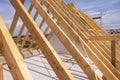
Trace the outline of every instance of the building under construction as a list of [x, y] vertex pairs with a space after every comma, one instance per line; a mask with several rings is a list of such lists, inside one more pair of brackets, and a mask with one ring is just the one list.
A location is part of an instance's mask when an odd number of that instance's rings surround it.
[[[120, 34], [110, 34], [105, 30], [90, 17], [81, 11], [76, 8], [73, 3], [66, 4], [64, 1], [57, 0], [9, 0], [16, 11], [14, 15], [12, 24], [11, 25], [10, 30], [7, 29], [1, 17], [0, 20], [0, 65], [0, 80], [120, 80], [120, 46], [119, 42], [120, 38]], [[13, 37], [13, 35], [17, 27], [18, 22], [20, 21], [22, 22], [22, 26], [21, 26], [17, 37]], [[24, 5], [25, 1], [29, 4], [29, 8], [28, 8]], [[22, 35], [25, 29], [27, 30], [24, 37], [23, 35]]]

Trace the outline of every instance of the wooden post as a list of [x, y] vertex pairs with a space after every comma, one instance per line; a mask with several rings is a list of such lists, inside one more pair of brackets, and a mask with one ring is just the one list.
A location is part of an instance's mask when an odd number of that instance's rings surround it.
[[0, 80], [3, 80], [3, 71], [2, 64], [0, 64]]
[[111, 64], [115, 67], [116, 66], [115, 62], [116, 64], [116, 58], [115, 60], [116, 56], [115, 58], [116, 54], [116, 51], [115, 40], [112, 40], [111, 43]]

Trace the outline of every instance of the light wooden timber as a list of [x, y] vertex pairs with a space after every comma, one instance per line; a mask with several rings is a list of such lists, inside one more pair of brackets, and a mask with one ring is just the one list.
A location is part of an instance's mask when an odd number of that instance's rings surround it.
[[[11, 23], [10, 32], [12, 36], [14, 32], [15, 30], [15, 28], [17, 24], [17, 22], [19, 18], [17, 13], [15, 13], [12, 24]], [[25, 0], [21, 0], [21, 1], [24, 5]]]
[[[23, 31], [25, 27], [24, 23], [23, 25], [22, 23], [21, 29], [15, 41], [16, 45], [17, 44], [21, 37]], [[33, 8], [33, 6], [31, 4], [30, 7], [28, 11], [30, 14]], [[16, 12], [16, 14], [17, 14], [17, 13]]]
[[23, 41], [19, 49], [21, 52], [23, 48], [26, 43], [27, 37], [28, 39], [29, 31], [27, 31]]
[[[21, 45], [19, 50], [21, 51], [24, 46], [26, 41], [29, 36], [29, 31], [27, 31], [23, 41]], [[38, 13], [36, 12], [33, 18], [34, 21], [37, 19]]]
[[[42, 28], [45, 21], [44, 19], [43, 19], [40, 24], [39, 26], [40, 30]], [[29, 46], [27, 50], [29, 51], [32, 46], [34, 42], [34, 41], [33, 39]], [[49, 27], [48, 25], [44, 32], [44, 36], [45, 34], [49, 28]], [[34, 46], [34, 49], [38, 49], [38, 48], [37, 44], [35, 48]], [[49, 11], [47, 11], [48, 13], [49, 15]], [[38, 16], [38, 13], [37, 14]]]
[[114, 36], [116, 35], [108, 35], [104, 36], [91, 36], [90, 35], [89, 40], [98, 40], [96, 41], [100, 40], [104, 40], [105, 41], [106, 40], [111, 41], [112, 40], [116, 40], [116, 41], [120, 40], [120, 35], [116, 36], [118, 35]]
[[0, 64], [0, 80], [3, 80], [3, 71], [2, 64]]
[[116, 57], [115, 59], [116, 55], [116, 46], [115, 45], [116, 41], [112, 40], [111, 43], [111, 64], [114, 66], [116, 66]]
[[[41, 29], [45, 21], [44, 19], [43, 19], [40, 24], [39, 27]], [[32, 46], [34, 42], [34, 39], [29, 46], [27, 50], [29, 51]], [[36, 46], [38, 47], [37, 44]]]
[[0, 39], [2, 39], [2, 53], [3, 53], [7, 63], [8, 64], [9, 68], [14, 80], [33, 80], [31, 75], [27, 68], [26, 64], [25, 64], [23, 59], [20, 53], [13, 40], [10, 34], [1, 18], [0, 19], [0, 24], [3, 24], [1, 25], [0, 26], [0, 30], [1, 38]]
[[13, 35], [15, 28], [17, 24], [17, 22], [19, 18], [17, 14], [15, 13], [12, 24], [11, 23], [10, 31], [11, 35]]
[[116, 52], [115, 54], [116, 50], [115, 45], [115, 41], [118, 41], [120, 39], [120, 35], [118, 33], [117, 35], [113, 35], [103, 36], [92, 36], [91, 35], [90, 40], [98, 40], [96, 41], [101, 40], [110, 40], [111, 42], [111, 62], [113, 66], [116, 66], [116, 57], [115, 59]]
[[60, 80], [74, 80], [74, 78], [72, 76], [66, 68], [65, 66], [61, 60], [58, 56], [56, 52], [45, 37], [44, 35], [38, 27], [37, 25], [26, 10], [22, 4], [19, 0], [10, 0], [10, 1], [18, 13], [20, 13], [19, 15], [25, 24], [29, 31], [33, 36], [33, 37], [36, 41], [39, 47], [49, 63], [57, 75]]

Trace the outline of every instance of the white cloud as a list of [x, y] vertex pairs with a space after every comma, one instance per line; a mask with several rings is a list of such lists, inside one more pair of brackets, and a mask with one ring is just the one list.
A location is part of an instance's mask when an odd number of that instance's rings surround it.
[[88, 5], [90, 6], [86, 6], [81, 9], [85, 9], [83, 10], [87, 9], [90, 9], [96, 7], [93, 5]]
[[119, 19], [120, 13], [120, 9], [116, 9], [108, 11], [107, 11], [106, 15], [103, 15], [103, 22], [106, 23], [111, 23], [118, 24], [116, 23], [120, 22], [120, 17]]
[[110, 27], [110, 29], [113, 28], [113, 29], [116, 28], [120, 28], [120, 17], [119, 19], [120, 13], [120, 9], [115, 9], [113, 10], [107, 11], [106, 15], [103, 15], [103, 20], [102, 18], [103, 25], [104, 27], [109, 29]]

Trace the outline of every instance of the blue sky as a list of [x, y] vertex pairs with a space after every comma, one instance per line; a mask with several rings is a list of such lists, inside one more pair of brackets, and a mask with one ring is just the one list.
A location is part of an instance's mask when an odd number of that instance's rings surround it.
[[116, 9], [120, 9], [120, 0], [65, 0], [67, 3], [72, 2], [76, 5], [77, 8], [81, 10], [86, 12], [91, 11], [106, 11]]
[[[86, 13], [90, 15], [93, 14], [98, 13], [102, 11], [103, 13], [102, 22], [103, 26], [107, 29], [107, 28], [111, 29], [109, 28], [113, 28], [113, 26], [110, 26], [114, 24], [118, 26], [114, 26], [114, 28], [119, 28], [120, 30], [120, 0], [64, 0], [66, 3], [73, 2], [79, 10], [81, 10]], [[8, 28], [10, 27], [12, 21], [13, 15], [14, 17], [14, 11], [15, 13], [14, 9], [10, 3], [9, 0], [1, 0], [0, 3], [0, 16], [2, 16]], [[20, 22], [19, 26], [21, 24]]]

